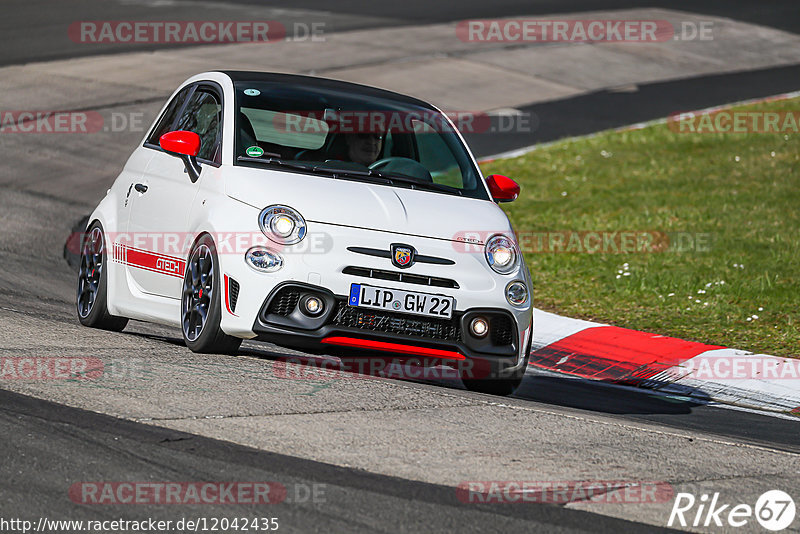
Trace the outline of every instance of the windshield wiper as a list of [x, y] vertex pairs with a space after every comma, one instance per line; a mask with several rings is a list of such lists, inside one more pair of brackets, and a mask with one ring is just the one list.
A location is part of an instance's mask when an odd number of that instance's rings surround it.
[[375, 176], [390, 180], [394, 183], [400, 183], [407, 184], [421, 188], [429, 189], [437, 191], [445, 192], [462, 196], [462, 192], [460, 189], [442, 184], [438, 184], [433, 182], [429, 182], [401, 174], [391, 173], [385, 173], [372, 170], [371, 172]]
[[338, 174], [354, 176], [359, 176], [368, 177], [373, 176], [373, 171], [366, 170], [352, 169], [343, 168], [337, 167], [330, 167], [323, 165], [314, 165], [312, 170], [318, 171], [325, 172], [333, 174]]
[[237, 160], [240, 161], [258, 163], [270, 165], [270, 164], [304, 171], [312, 173], [323, 174], [332, 178], [345, 178], [368, 179], [369, 181], [387, 184], [393, 183], [391, 179], [379, 176], [373, 171], [369, 170], [347, 169], [335, 167], [327, 167], [323, 165], [310, 163], [306, 164], [289, 162], [279, 158], [262, 158], [243, 156], [238, 156]]
[[334, 173], [339, 175], [381, 179], [384, 183], [395, 184], [399, 183], [431, 189], [439, 191], [461, 195], [461, 190], [448, 186], [418, 179], [414, 177], [396, 173], [387, 173], [372, 169], [353, 169], [337, 167], [331, 167], [322, 165], [318, 165], [313, 168], [319, 171]]
[[282, 159], [273, 157], [267, 158], [263, 158], [244, 156], [238, 156], [237, 161], [251, 162], [256, 163], [276, 165], [299, 170], [311, 171], [313, 167], [306, 165], [288, 162]]
[[461, 190], [453, 187], [420, 180], [408, 176], [392, 173], [385, 173], [370, 169], [361, 170], [357, 169], [348, 169], [321, 165], [292, 163], [279, 158], [262, 158], [243, 156], [238, 156], [237, 161], [270, 164], [313, 173], [324, 173], [333, 178], [353, 178], [390, 185], [395, 184], [404, 184], [423, 189], [428, 189], [462, 196]]
[[390, 178], [382, 176], [375, 171], [367, 169], [363, 170], [324, 166], [325, 165], [317, 165], [313, 167], [314, 171], [330, 173], [335, 178], [345, 178], [358, 179], [374, 183], [379, 183], [389, 185], [394, 183]]

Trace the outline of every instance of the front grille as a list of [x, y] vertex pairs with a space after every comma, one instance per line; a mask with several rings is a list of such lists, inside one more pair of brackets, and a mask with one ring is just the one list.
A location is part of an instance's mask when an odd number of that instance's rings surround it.
[[391, 281], [435, 287], [458, 289], [460, 285], [454, 280], [444, 278], [412, 274], [408, 273], [375, 269], [353, 266], [347, 266], [342, 271], [344, 274]]
[[298, 289], [294, 287], [289, 287], [279, 290], [278, 293], [272, 300], [267, 311], [268, 314], [274, 314], [282, 316], [289, 316], [295, 309], [299, 301], [300, 293]]
[[513, 343], [513, 333], [514, 331], [511, 319], [505, 315], [494, 315], [490, 317], [490, 327], [492, 344], [497, 346], [510, 345]]
[[459, 341], [461, 336], [459, 324], [456, 320], [440, 320], [429, 318], [412, 317], [399, 313], [368, 311], [351, 307], [341, 303], [332, 321], [335, 325], [372, 331], [389, 333], [431, 339], [449, 341]]
[[229, 305], [231, 312], [235, 312], [236, 306], [238, 299], [240, 287], [239, 283], [235, 280], [229, 277]]

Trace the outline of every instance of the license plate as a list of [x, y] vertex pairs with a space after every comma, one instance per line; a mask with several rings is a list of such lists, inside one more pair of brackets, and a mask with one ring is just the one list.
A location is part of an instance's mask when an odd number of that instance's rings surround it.
[[454, 297], [393, 289], [383, 288], [360, 284], [351, 284], [350, 295], [348, 301], [350, 306], [367, 308], [440, 318], [451, 318], [455, 302]]

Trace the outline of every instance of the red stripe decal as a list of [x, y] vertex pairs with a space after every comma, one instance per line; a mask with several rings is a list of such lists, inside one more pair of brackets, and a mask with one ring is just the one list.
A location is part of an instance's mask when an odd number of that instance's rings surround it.
[[123, 245], [115, 244], [114, 249], [114, 259], [119, 262], [127, 265], [162, 274], [179, 278], [184, 277], [185, 264], [185, 260], [176, 257], [166, 256], [137, 249]]
[[658, 373], [709, 350], [725, 348], [611, 326], [599, 326], [588, 328], [549, 345], [532, 352], [530, 356], [530, 364], [535, 366], [588, 378], [618, 382], [635, 382], [651, 378]]
[[421, 356], [427, 356], [446, 359], [457, 360], [466, 360], [465, 356], [457, 352], [453, 351], [408, 345], [347, 337], [326, 337], [320, 343], [343, 346], [398, 353]]
[[176, 257], [168, 255], [162, 253], [154, 252], [143, 249], [138, 248], [128, 245], [120, 244], [118, 245], [122, 247], [127, 250], [132, 250], [145, 253], [151, 255], [167, 259], [176, 259]]

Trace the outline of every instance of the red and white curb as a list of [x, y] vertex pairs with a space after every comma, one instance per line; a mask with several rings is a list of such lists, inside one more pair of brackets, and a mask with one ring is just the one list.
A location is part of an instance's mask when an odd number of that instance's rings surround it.
[[717, 402], [748, 408], [800, 414], [800, 359], [782, 358], [689, 341], [581, 320], [567, 318], [536, 309], [534, 313], [535, 321], [534, 340], [530, 358], [529, 370], [541, 370], [623, 385], [649, 388], [689, 397], [702, 402]]
[[[543, 371], [630, 386], [645, 387], [692, 398], [705, 402], [711, 401], [739, 407], [800, 415], [800, 359], [778, 357], [683, 340], [587, 321], [568, 318], [535, 309], [534, 338], [528, 371]], [[495, 160], [521, 156], [544, 147], [577, 139], [594, 137], [605, 132], [598, 133], [533, 145], [479, 159], [479, 163], [487, 163]], [[764, 98], [748, 100], [697, 110], [693, 113], [709, 113], [736, 106], [791, 99], [800, 96], [800, 90]], [[629, 131], [667, 122], [667, 117], [606, 131]]]

